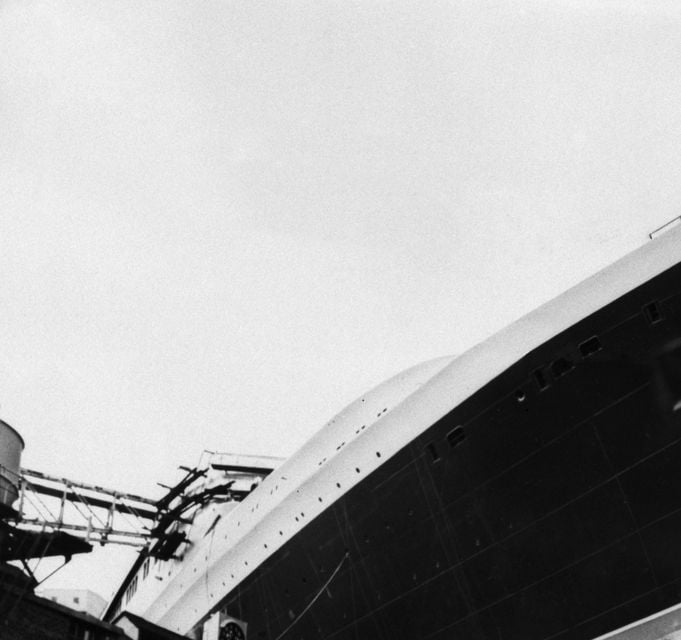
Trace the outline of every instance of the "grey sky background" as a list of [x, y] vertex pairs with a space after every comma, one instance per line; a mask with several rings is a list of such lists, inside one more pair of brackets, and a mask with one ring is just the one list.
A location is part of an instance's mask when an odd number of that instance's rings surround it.
[[[583, 1], [302, 2], [2, 0], [0, 6], [0, 414], [25, 437], [24, 466], [152, 496], [160, 494], [155, 483], [179, 480], [177, 465], [196, 463], [203, 449], [286, 456], [292, 453], [331, 416], [363, 391], [417, 361], [463, 350], [647, 240], [647, 233], [681, 212], [681, 6], [676, 2]], [[97, 552], [54, 577], [47, 586], [89, 586], [107, 596], [124, 571], [118, 552]]]

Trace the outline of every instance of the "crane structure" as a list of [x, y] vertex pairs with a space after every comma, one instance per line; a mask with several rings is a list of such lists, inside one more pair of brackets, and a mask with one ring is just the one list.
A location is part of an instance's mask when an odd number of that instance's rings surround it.
[[13, 507], [6, 501], [0, 514], [0, 562], [61, 555], [67, 559], [75, 554], [91, 551], [94, 544], [115, 544], [137, 547], [147, 556], [165, 560], [176, 556], [181, 545], [187, 542], [186, 525], [190, 524], [194, 511], [210, 501], [239, 502], [272, 470], [273, 459], [206, 452], [210, 457], [206, 463], [193, 468], [181, 466], [184, 476], [175, 486], [160, 485], [168, 491], [161, 498], [155, 499], [23, 468], [17, 472], [0, 465], [0, 477], [8, 479], [15, 491], [16, 499]]

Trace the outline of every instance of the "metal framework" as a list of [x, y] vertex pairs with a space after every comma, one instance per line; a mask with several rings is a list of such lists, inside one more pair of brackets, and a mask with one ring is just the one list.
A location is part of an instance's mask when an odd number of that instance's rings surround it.
[[209, 459], [197, 468], [180, 467], [185, 476], [173, 487], [162, 485], [168, 492], [157, 500], [96, 485], [22, 468], [19, 474], [0, 466], [0, 472], [16, 486], [19, 494], [15, 509], [6, 504], [0, 516], [0, 561], [55, 555], [69, 557], [74, 554], [90, 551], [93, 544], [117, 544], [143, 548], [146, 554], [161, 559], [175, 558], [178, 548], [188, 540], [183, 525], [189, 524], [195, 510], [212, 501], [241, 501], [272, 469], [270, 464], [279, 460], [259, 457], [207, 452]]
[[72, 533], [88, 542], [103, 544], [112, 543], [140, 547], [148, 546], [152, 537], [150, 532], [159, 515], [157, 501], [140, 496], [82, 482], [50, 475], [30, 469], [21, 469], [17, 523], [24, 529], [39, 531], [47, 527], [55, 530]]

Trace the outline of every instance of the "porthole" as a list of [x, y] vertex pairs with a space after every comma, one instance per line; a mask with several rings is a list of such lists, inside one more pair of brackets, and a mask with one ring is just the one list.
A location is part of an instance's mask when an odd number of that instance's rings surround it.
[[440, 456], [433, 442], [426, 444], [426, 449], [429, 453], [433, 462], [436, 462], [440, 460]]
[[557, 378], [562, 376], [568, 373], [574, 368], [574, 364], [568, 359], [564, 357], [560, 357], [552, 363], [551, 368], [553, 375]]
[[541, 369], [537, 369], [533, 372], [533, 376], [540, 390], [542, 391], [548, 388], [549, 383], [543, 370]]
[[599, 338], [597, 336], [593, 336], [593, 337], [579, 344], [579, 349], [583, 359], [601, 350], [601, 346]]
[[648, 304], [643, 307], [644, 314], [649, 324], [655, 324], [659, 322], [663, 319], [663, 315], [657, 302], [654, 301]]
[[458, 426], [447, 434], [447, 439], [449, 443], [452, 448], [457, 446], [466, 439], [466, 435], [463, 426]]

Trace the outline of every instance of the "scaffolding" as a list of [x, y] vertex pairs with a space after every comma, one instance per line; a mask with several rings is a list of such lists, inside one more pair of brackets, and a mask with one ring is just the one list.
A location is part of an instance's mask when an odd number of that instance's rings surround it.
[[53, 476], [33, 470], [23, 468], [19, 483], [19, 496], [16, 522], [22, 529], [36, 531], [47, 528], [73, 534], [87, 542], [103, 544], [112, 543], [140, 547], [148, 546], [152, 536], [150, 532], [159, 516], [159, 511], [156, 500], [74, 480]]
[[159, 499], [152, 499], [138, 495], [24, 468], [17, 474], [0, 465], [0, 473], [9, 478], [18, 491], [16, 509], [6, 506], [0, 517], [0, 562], [52, 555], [68, 556], [92, 550], [92, 544], [116, 544], [142, 548], [146, 554], [163, 560], [171, 558], [187, 539], [183, 525], [189, 524], [194, 511], [212, 501], [240, 502], [271, 470], [280, 459], [205, 452], [208, 456], [203, 465], [193, 468], [181, 466], [184, 476], [175, 486], [162, 486], [168, 491]]

